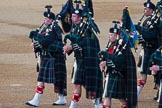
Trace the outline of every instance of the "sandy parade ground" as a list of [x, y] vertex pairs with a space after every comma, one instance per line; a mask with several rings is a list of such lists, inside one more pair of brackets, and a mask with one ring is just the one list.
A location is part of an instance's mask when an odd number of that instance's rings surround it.
[[[57, 14], [61, 10], [62, 6], [67, 0], [4, 0], [0, 4], [0, 65], [0, 108], [31, 108], [25, 105], [24, 103], [32, 98], [35, 92], [35, 88], [37, 81], [36, 82], [37, 77], [36, 66], [36, 60], [33, 53], [31, 45], [31, 41], [28, 37], [30, 31], [40, 26], [43, 21], [43, 13], [45, 9], [45, 5], [53, 5], [52, 11]], [[127, 5], [131, 16], [134, 23], [136, 24], [143, 14], [143, 2], [146, 0], [93, 0], [94, 9], [95, 15], [95, 21], [98, 25], [101, 32], [98, 36], [101, 44], [101, 49], [105, 48], [107, 41], [107, 36], [109, 28], [112, 24], [111, 22], [114, 20], [119, 20], [122, 14], [122, 10], [125, 5]], [[54, 94], [53, 89], [53, 85], [46, 85], [46, 87], [43, 95], [41, 98], [41, 102], [39, 108], [68, 108], [71, 100], [73, 88], [70, 77], [71, 77], [71, 73], [73, 62], [73, 55], [67, 57], [67, 63], [66, 61], [68, 73], [67, 79], [68, 77], [68, 94], [67, 98], [68, 100], [68, 104], [64, 106], [52, 106], [52, 104], [57, 98], [56, 94]], [[153, 100], [153, 96], [156, 94], [156, 90], [153, 90], [153, 77], [149, 75], [147, 83], [139, 97], [138, 104], [138, 108], [157, 108], [157, 102]], [[94, 107], [91, 101], [86, 99], [85, 98], [84, 91], [79, 103], [78, 108], [92, 108]], [[112, 108], [119, 108], [120, 105], [118, 100], [113, 100]], [[139, 49], [134, 53], [137, 59], [140, 50]], [[151, 0], [156, 4], [157, 0]], [[139, 73], [137, 73], [137, 74], [139, 78]]]

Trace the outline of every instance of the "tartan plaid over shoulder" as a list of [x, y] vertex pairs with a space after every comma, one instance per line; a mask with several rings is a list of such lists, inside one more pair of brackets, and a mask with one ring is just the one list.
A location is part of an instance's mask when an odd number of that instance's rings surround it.
[[100, 72], [99, 63], [98, 52], [100, 51], [100, 47], [98, 38], [96, 36], [92, 37], [88, 36], [85, 36], [79, 44], [83, 49], [83, 60], [84, 64], [83, 64], [85, 75], [85, 82], [84, 80], [85, 84], [86, 94], [87, 94], [86, 96], [88, 99], [89, 92], [95, 92], [96, 96], [96, 98], [98, 98], [102, 96], [103, 88], [102, 79], [103, 81], [101, 70]]
[[[54, 58], [55, 58], [54, 68], [55, 74], [55, 84], [54, 82], [55, 88], [55, 92], [63, 92], [64, 95], [68, 94], [66, 93], [67, 89], [66, 91], [67, 85], [67, 72], [66, 68], [65, 55], [64, 56], [63, 51], [62, 49], [64, 45], [62, 41], [56, 40], [52, 43], [54, 44], [50, 44], [47, 49], [49, 51], [52, 53]], [[57, 91], [58, 90], [60, 91]]]
[[[42, 78], [46, 78], [43, 80], [46, 80], [47, 83], [53, 83], [55, 86], [55, 92], [58, 93], [64, 93], [62, 94], [66, 95], [66, 91], [67, 85], [66, 87], [67, 81], [67, 73], [65, 61], [65, 57], [63, 53], [63, 49], [62, 51], [63, 45], [64, 45], [62, 41], [62, 37], [58, 38], [56, 33], [55, 30], [53, 30], [49, 32], [48, 35], [44, 36], [41, 36], [43, 37], [38, 39], [38, 40], [41, 45], [42, 45], [43, 49], [44, 50], [48, 53], [52, 55], [52, 57], [42, 56], [43, 58], [47, 58], [46, 61], [40, 61], [43, 62], [42, 68], [46, 70], [43, 71], [48, 71], [48, 70], [52, 69], [52, 72], [50, 71], [52, 74], [47, 77], [45, 77], [47, 72], [46, 73], [44, 72], [44, 75], [41, 75]], [[49, 62], [47, 62], [51, 59], [53, 59], [54, 60], [52, 66], [51, 68], [51, 65], [48, 65]], [[51, 81], [48, 81], [48, 79], [51, 79]]]
[[127, 77], [126, 82], [126, 86], [127, 84], [126, 90], [126, 94], [128, 105], [128, 107], [132, 105], [137, 105], [137, 79], [136, 68], [136, 64], [134, 56], [131, 50], [131, 49], [128, 48], [126, 55], [126, 79]]
[[[110, 56], [110, 58], [113, 62], [115, 65], [115, 70], [120, 71], [123, 77], [117, 74], [116, 75], [114, 74], [109, 70], [107, 70], [109, 73], [108, 86], [107, 90], [108, 90], [107, 96], [112, 97], [117, 99], [121, 99], [122, 98], [127, 100], [128, 108], [130, 108], [137, 105], [137, 83], [136, 66], [135, 59], [133, 54], [131, 50], [128, 45], [127, 45], [126, 49], [122, 51], [122, 53], [120, 55], [112, 57], [112, 59]], [[120, 78], [118, 77], [116, 76], [120, 76]], [[120, 97], [119, 95], [120, 93]], [[114, 85], [115, 84], [117, 85]], [[117, 88], [119, 89], [116, 89]]]

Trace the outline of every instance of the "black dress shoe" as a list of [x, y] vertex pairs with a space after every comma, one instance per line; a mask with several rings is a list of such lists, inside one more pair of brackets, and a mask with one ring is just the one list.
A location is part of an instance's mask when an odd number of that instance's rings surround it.
[[27, 102], [24, 104], [34, 107], [39, 107], [34, 105], [33, 105], [28, 102]]
[[158, 98], [159, 97], [155, 96], [154, 95], [153, 100], [157, 100]]
[[153, 100], [158, 100], [159, 92], [159, 91], [158, 89], [156, 96], [153, 97]]
[[57, 105], [66, 105], [66, 103], [55, 103], [55, 101], [52, 105], [56, 106]]

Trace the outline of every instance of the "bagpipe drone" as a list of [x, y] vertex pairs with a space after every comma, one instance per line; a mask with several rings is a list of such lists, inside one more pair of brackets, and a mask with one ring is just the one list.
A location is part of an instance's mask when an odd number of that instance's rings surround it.
[[[162, 41], [162, 0], [159, 0], [156, 4], [155, 8], [152, 15], [151, 15], [150, 19], [146, 22], [145, 29], [148, 30], [152, 29], [155, 25], [158, 25], [159, 33], [159, 38], [158, 36], [159, 39], [157, 40], [161, 41], [158, 43], [161, 43]], [[141, 43], [145, 41], [142, 37], [140, 33], [139, 38], [139, 43]], [[143, 18], [144, 18], [144, 14], [139, 21], [137, 25], [140, 26], [141, 23]], [[151, 0], [147, 0], [148, 4], [150, 1]]]
[[[105, 60], [109, 61], [109, 59], [119, 56], [121, 53], [122, 55], [122, 51], [126, 49], [127, 46], [131, 47], [129, 48], [134, 48], [136, 51], [136, 46], [138, 39], [137, 31], [136, 30], [133, 23], [131, 18], [129, 14], [128, 7], [125, 7], [123, 10], [122, 21], [120, 22], [119, 34], [118, 34], [120, 38], [119, 37], [118, 45], [115, 50], [117, 51], [112, 55], [107, 53], [109, 52], [106, 50], [100, 51], [98, 54], [100, 61]], [[115, 23], [116, 27], [119, 23], [118, 21], [113, 21], [113, 23]]]
[[[55, 14], [51, 12], [51, 10], [52, 6], [50, 5], [46, 5], [45, 7], [46, 11], [44, 12], [44, 16], [49, 18], [53, 19], [53, 21], [51, 25], [47, 25], [43, 22], [40, 27], [39, 27], [36, 29], [31, 31], [29, 35], [29, 37], [32, 41], [33, 44], [37, 44], [36, 43], [36, 40], [37, 42], [39, 38], [43, 36], [40, 35], [46, 35], [47, 37], [49, 33], [50, 32], [54, 30], [55, 31], [57, 35], [56, 36], [57, 40], [62, 41], [62, 36], [63, 32], [60, 26], [58, 25], [59, 15], [54, 16], [56, 15]], [[41, 47], [40, 49], [38, 48], [34, 48], [35, 56], [37, 59], [37, 55], [38, 53], [38, 56], [41, 51]], [[44, 33], [42, 34], [42, 31], [44, 31]], [[35, 47], [36, 45], [34, 45]]]
[[[81, 14], [82, 20], [79, 26], [79, 29], [75, 30], [74, 35], [75, 33], [75, 36], [71, 35], [66, 35], [64, 39], [64, 43], [68, 42], [67, 41], [68, 38], [72, 43], [75, 43], [76, 41], [76, 37], [75, 37], [76, 35], [80, 37], [86, 36], [85, 35], [86, 31], [89, 30], [91, 31], [92, 35], [98, 35], [96, 34], [100, 33], [99, 29], [97, 25], [94, 21], [93, 15], [94, 17], [93, 7], [89, 7], [92, 6], [92, 1], [90, 0], [86, 1], [88, 0], [83, 1], [79, 0], [75, 0], [74, 2], [76, 6], [77, 7], [73, 10], [76, 11], [82, 10]], [[81, 4], [82, 9], [79, 9], [79, 7]]]

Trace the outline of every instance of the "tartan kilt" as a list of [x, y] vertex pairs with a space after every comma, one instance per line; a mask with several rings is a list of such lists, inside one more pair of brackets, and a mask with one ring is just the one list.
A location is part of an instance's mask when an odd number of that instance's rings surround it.
[[[65, 61], [64, 55], [61, 55], [61, 54], [55, 58], [55, 66], [54, 64], [55, 68], [55, 72], [54, 70], [55, 74], [55, 79], [54, 86], [55, 84], [55, 89], [58, 89], [59, 92], [65, 95], [67, 94], [67, 89], [66, 91], [67, 87], [67, 73]], [[57, 92], [57, 90], [54, 91]]]
[[45, 57], [41, 57], [40, 66], [39, 73], [37, 81], [41, 82], [50, 83], [54, 83], [55, 81], [55, 73], [54, 75], [55, 69], [54, 71], [55, 58]]
[[154, 78], [154, 89], [157, 89], [157, 86], [161, 85], [160, 84], [161, 73], [159, 71], [157, 74], [153, 76]]
[[81, 85], [85, 85], [84, 80], [85, 82], [84, 75], [83, 62], [83, 60], [75, 60], [73, 67], [72, 76], [72, 83]]
[[126, 97], [126, 84], [125, 86], [126, 81], [125, 81], [124, 77], [122, 77], [118, 74], [117, 73], [113, 73], [109, 72], [106, 77], [104, 85], [104, 90], [103, 97], [106, 97], [118, 99], [125, 99]]
[[[89, 99], [90, 99], [90, 96], [93, 91], [95, 94], [95, 98], [99, 98], [102, 97], [103, 91], [102, 74], [98, 69], [97, 73], [98, 72], [96, 76], [97, 77], [91, 77], [94, 76], [93, 73], [90, 73], [86, 71], [84, 67], [85, 65], [84, 66], [84, 61], [80, 59], [81, 60], [75, 60], [73, 68], [72, 77], [72, 83], [74, 84], [78, 84], [84, 86], [86, 91], [86, 98]], [[94, 83], [95, 82], [97, 83]], [[89, 89], [90, 88], [92, 89]]]
[[160, 81], [160, 86], [161, 92], [159, 92], [160, 94], [160, 99], [159, 103], [158, 108], [162, 108], [162, 78]]
[[148, 48], [144, 48], [144, 53], [141, 66], [140, 69], [140, 73], [143, 74], [151, 75], [151, 71], [149, 69], [149, 61], [151, 57], [151, 56], [155, 50], [153, 49]]

